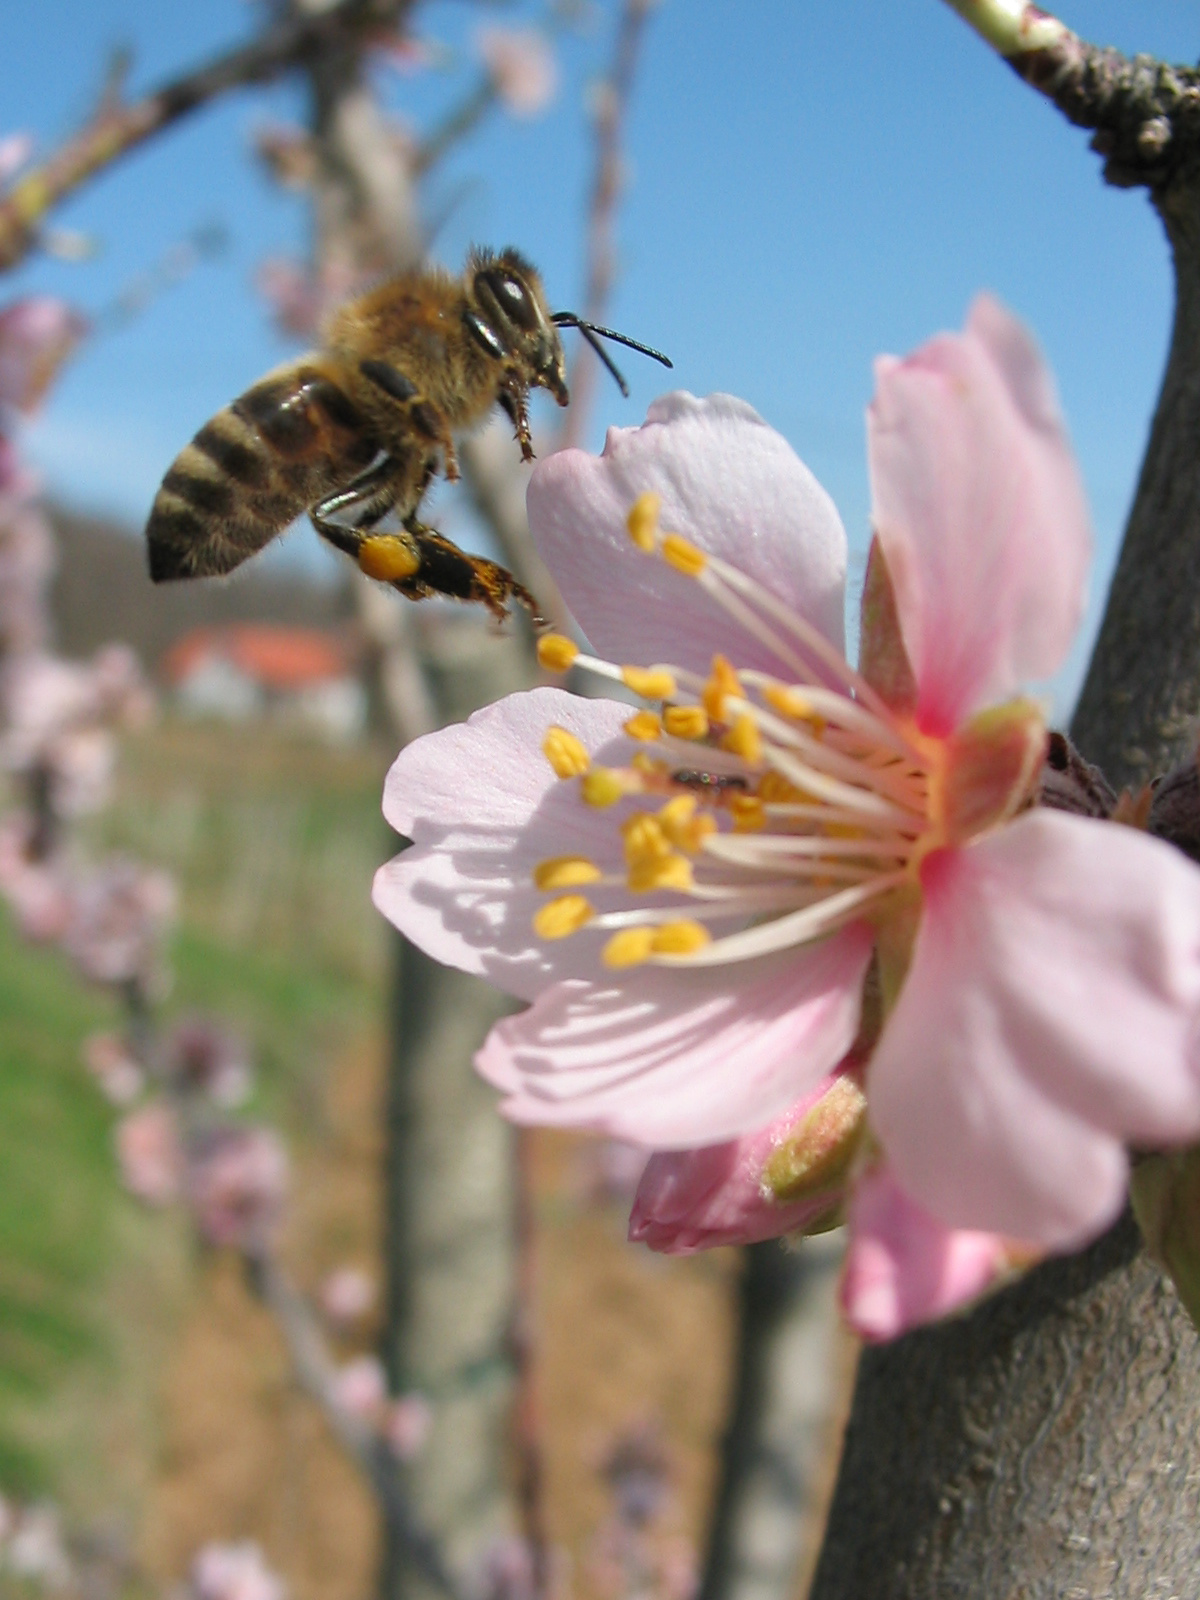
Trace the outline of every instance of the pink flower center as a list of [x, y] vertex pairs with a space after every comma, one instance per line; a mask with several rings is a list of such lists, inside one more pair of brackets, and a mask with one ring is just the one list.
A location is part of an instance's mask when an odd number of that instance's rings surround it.
[[[892, 911], [911, 907], [922, 861], [933, 851], [956, 845], [1010, 817], [1028, 798], [1044, 753], [1045, 727], [1038, 709], [1024, 700], [989, 712], [947, 737], [930, 737], [897, 715], [812, 624], [740, 570], [658, 525], [658, 498], [647, 493], [637, 500], [628, 518], [632, 541], [699, 583], [738, 623], [769, 647], [791, 678], [737, 668], [718, 655], [707, 678], [669, 664], [623, 667], [583, 653], [566, 637], [548, 634], [539, 643], [539, 660], [551, 671], [576, 666], [623, 684], [647, 703], [625, 723], [625, 733], [646, 746], [623, 768], [594, 766], [578, 738], [559, 727], [548, 730], [543, 749], [560, 779], [579, 778], [581, 802], [600, 809], [635, 796], [655, 802], [652, 809], [622, 810], [618, 825], [625, 871], [618, 877], [583, 856], [542, 861], [533, 873], [537, 888], [556, 894], [537, 913], [533, 926], [541, 938], [564, 937], [587, 925], [611, 931], [602, 959], [613, 968], [647, 962], [696, 966], [743, 960], [814, 940], [864, 916], [884, 922]], [[599, 913], [582, 891], [590, 885], [624, 886], [629, 904]]]

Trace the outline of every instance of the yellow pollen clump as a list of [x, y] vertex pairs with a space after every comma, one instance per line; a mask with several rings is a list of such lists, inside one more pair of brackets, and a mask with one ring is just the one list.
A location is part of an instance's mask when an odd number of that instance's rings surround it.
[[543, 741], [542, 750], [558, 778], [563, 779], [582, 776], [588, 772], [590, 765], [590, 758], [585, 747], [576, 735], [557, 725], [552, 725], [547, 731]]
[[652, 779], [659, 779], [665, 777], [670, 770], [668, 764], [660, 759], [652, 757], [646, 751], [638, 751], [633, 754], [630, 760], [630, 767], [640, 774], [644, 775]]
[[723, 721], [725, 697], [730, 695], [743, 698], [743, 689], [736, 673], [726, 658], [717, 654], [713, 659], [710, 676], [701, 696], [705, 710], [713, 721]]
[[665, 707], [663, 715], [663, 726], [668, 734], [677, 738], [694, 741], [703, 740], [709, 731], [709, 719], [704, 709], [699, 706], [675, 706]]
[[652, 553], [656, 547], [661, 500], [657, 494], [647, 491], [637, 497], [628, 515], [627, 528], [632, 542], [644, 552]]
[[729, 804], [736, 832], [748, 832], [759, 831], [765, 826], [766, 814], [763, 802], [757, 795], [735, 794], [730, 799]]
[[567, 937], [585, 926], [596, 915], [587, 898], [581, 895], [567, 895], [548, 903], [539, 909], [533, 920], [534, 931], [539, 937], [549, 940]]
[[583, 775], [581, 785], [581, 794], [585, 803], [596, 808], [604, 808], [617, 802], [629, 791], [619, 772], [606, 768], [592, 768]]
[[566, 672], [573, 664], [580, 653], [579, 647], [569, 638], [561, 634], [549, 633], [541, 636], [537, 642], [537, 657], [540, 667], [549, 672], [559, 673]]
[[644, 862], [664, 858], [670, 854], [670, 846], [659, 820], [649, 813], [639, 812], [625, 820], [621, 827], [626, 863], [631, 866]]
[[602, 960], [604, 965], [611, 968], [623, 968], [643, 963], [653, 954], [655, 930], [648, 927], [635, 927], [622, 930], [611, 937], [602, 950]]
[[664, 700], [673, 698], [677, 691], [676, 679], [670, 672], [663, 669], [647, 669], [634, 666], [622, 666], [621, 671], [621, 679], [631, 691], [646, 700]]
[[762, 737], [756, 721], [749, 713], [740, 713], [733, 725], [720, 741], [722, 748], [737, 755], [751, 765], [759, 763], [762, 757]]
[[648, 710], [641, 710], [623, 724], [624, 732], [631, 737], [646, 742], [657, 740], [662, 734], [662, 725], [656, 714]]
[[793, 785], [777, 772], [769, 771], [763, 775], [758, 786], [758, 794], [762, 801], [768, 804], [775, 803], [804, 803], [812, 798], [809, 794]]
[[536, 888], [543, 891], [575, 887], [598, 881], [604, 876], [598, 866], [584, 856], [565, 856], [545, 860], [535, 866], [532, 876]]
[[684, 855], [672, 853], [660, 859], [643, 859], [631, 867], [627, 877], [627, 886], [632, 892], [642, 893], [660, 890], [690, 891], [693, 886], [693, 875], [691, 862]]
[[687, 955], [711, 943], [711, 935], [703, 925], [692, 920], [682, 919], [661, 926], [655, 931], [652, 944], [653, 953], [659, 955]]
[[669, 533], [662, 540], [662, 556], [668, 563], [686, 576], [695, 578], [701, 574], [707, 565], [708, 559], [704, 552], [690, 541], [677, 534]]
[[763, 697], [771, 707], [789, 719], [809, 723], [818, 738], [823, 733], [827, 724], [825, 718], [815, 711], [810, 701], [800, 688], [771, 685], [763, 689]]
[[364, 540], [357, 552], [358, 565], [366, 576], [386, 582], [401, 581], [412, 576], [420, 566], [420, 558], [411, 543], [394, 534], [377, 534]]

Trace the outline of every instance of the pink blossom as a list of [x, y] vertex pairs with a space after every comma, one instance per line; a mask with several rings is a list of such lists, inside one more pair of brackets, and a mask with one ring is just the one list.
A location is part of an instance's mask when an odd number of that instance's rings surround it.
[[477, 45], [497, 92], [507, 108], [514, 116], [525, 118], [536, 116], [553, 101], [558, 88], [558, 70], [553, 51], [544, 34], [536, 29], [518, 29], [490, 26], [478, 30]]
[[127, 1106], [139, 1097], [145, 1084], [145, 1075], [140, 1065], [130, 1052], [127, 1041], [118, 1034], [106, 1032], [91, 1034], [82, 1046], [84, 1063], [106, 1097], [114, 1105]]
[[48, 942], [62, 937], [69, 925], [72, 913], [72, 887], [65, 864], [57, 854], [45, 852], [38, 838], [38, 823], [27, 812], [13, 812], [0, 821], [0, 893], [8, 904], [21, 935], [34, 943]]
[[29, 133], [22, 131], [0, 137], [0, 183], [7, 182], [29, 159], [33, 149], [33, 139]]
[[123, 1182], [131, 1194], [151, 1205], [162, 1206], [177, 1197], [182, 1182], [183, 1160], [176, 1120], [170, 1108], [160, 1100], [124, 1116], [117, 1125], [115, 1136], [117, 1153]]
[[47, 296], [31, 296], [11, 303], [0, 312], [0, 403], [24, 412], [35, 411], [62, 363], [89, 330], [88, 322], [59, 299]]
[[363, 281], [343, 268], [331, 265], [318, 276], [305, 266], [283, 258], [270, 258], [262, 263], [257, 274], [257, 286], [267, 299], [280, 330], [287, 335], [308, 339], [316, 338], [327, 314], [350, 295], [364, 287]]
[[321, 1306], [330, 1321], [339, 1325], [348, 1326], [362, 1318], [371, 1310], [376, 1298], [376, 1285], [370, 1275], [358, 1268], [346, 1266], [332, 1271], [322, 1283], [319, 1296]]
[[257, 1543], [248, 1540], [237, 1543], [212, 1542], [203, 1546], [194, 1558], [190, 1576], [190, 1588], [193, 1600], [285, 1600], [287, 1590], [283, 1580], [268, 1567]]
[[173, 920], [176, 907], [175, 884], [168, 874], [117, 857], [80, 880], [73, 890], [70, 915], [62, 943], [85, 977], [95, 982], [115, 985], [152, 982], [157, 975], [162, 941]]
[[287, 1157], [279, 1136], [267, 1128], [242, 1127], [221, 1129], [211, 1134], [193, 1158], [188, 1175], [188, 1194], [199, 1230], [210, 1243], [254, 1251], [268, 1241], [280, 1221], [287, 1187]]
[[23, 472], [11, 447], [0, 437], [0, 652], [7, 656], [36, 652], [45, 649], [49, 628], [47, 593], [57, 563], [53, 536], [44, 514], [26, 500], [34, 485]]
[[1019, 1265], [1028, 1264], [1032, 1254], [992, 1233], [948, 1229], [908, 1198], [885, 1166], [864, 1174], [856, 1184], [850, 1206], [850, 1237], [841, 1288], [842, 1307], [851, 1326], [865, 1339], [889, 1340], [917, 1325], [959, 1309], [978, 1298]]
[[846, 1055], [860, 1028], [863, 979], [878, 958], [886, 1013], [864, 1082], [872, 1131], [906, 1196], [944, 1228], [1005, 1235], [1040, 1249], [1071, 1249], [1111, 1223], [1125, 1200], [1128, 1145], [1179, 1145], [1200, 1135], [1200, 871], [1170, 846], [1129, 828], [1031, 806], [1047, 746], [1042, 711], [1019, 691], [1061, 665], [1081, 613], [1090, 540], [1083, 495], [1049, 376], [1027, 332], [992, 300], [978, 300], [961, 335], [941, 335], [905, 361], [881, 361], [868, 427], [876, 536], [864, 598], [861, 671], [841, 654], [846, 543], [834, 506], [784, 442], [739, 400], [672, 395], [655, 403], [642, 429], [611, 430], [601, 458], [566, 450], [536, 467], [527, 499], [533, 535], [595, 655], [553, 636], [540, 644], [547, 667], [575, 666], [634, 690], [645, 709], [539, 688], [405, 748], [387, 779], [385, 814], [415, 844], [378, 873], [376, 904], [423, 949], [533, 1003], [495, 1027], [476, 1061], [516, 1121], [588, 1127], [664, 1150], [718, 1145], [756, 1134], [818, 1086]]
[[371, 1421], [381, 1410], [387, 1397], [386, 1378], [382, 1364], [374, 1355], [362, 1355], [342, 1366], [337, 1373], [334, 1382], [334, 1395], [339, 1405], [354, 1416]]
[[386, 1411], [382, 1427], [383, 1434], [391, 1450], [399, 1461], [408, 1462], [415, 1460], [420, 1454], [432, 1428], [433, 1410], [427, 1399], [421, 1394], [414, 1392], [399, 1397], [390, 1403]]
[[251, 1085], [251, 1069], [245, 1041], [220, 1021], [203, 1016], [181, 1018], [173, 1027], [166, 1042], [166, 1066], [180, 1087], [206, 1094], [220, 1107], [230, 1109], [242, 1104], [249, 1096]]

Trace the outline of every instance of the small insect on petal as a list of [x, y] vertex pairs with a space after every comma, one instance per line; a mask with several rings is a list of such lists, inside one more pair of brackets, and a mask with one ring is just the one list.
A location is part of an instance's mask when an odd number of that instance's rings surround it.
[[579, 647], [569, 638], [562, 634], [550, 633], [539, 637], [537, 644], [537, 657], [539, 664], [545, 671], [558, 673], [568, 671], [580, 654]]
[[594, 909], [583, 895], [566, 895], [548, 903], [539, 909], [533, 920], [534, 931], [541, 938], [550, 940], [567, 937], [585, 926], [595, 915]]
[[557, 776], [561, 779], [584, 776], [590, 767], [590, 758], [585, 747], [576, 735], [554, 724], [547, 731], [542, 745], [543, 752]]

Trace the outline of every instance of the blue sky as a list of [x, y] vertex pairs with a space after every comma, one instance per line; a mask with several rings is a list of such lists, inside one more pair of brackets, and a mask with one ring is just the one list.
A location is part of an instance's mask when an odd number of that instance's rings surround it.
[[[958, 324], [977, 289], [993, 289], [1031, 323], [1054, 363], [1099, 533], [1092, 626], [1130, 498], [1163, 363], [1170, 318], [1170, 277], [1162, 232], [1143, 194], [1106, 190], [1085, 140], [996, 60], [941, 0], [663, 0], [651, 18], [628, 133], [630, 189], [619, 220], [621, 278], [610, 312], [613, 323], [670, 351], [680, 386], [741, 393], [790, 439], [837, 499], [856, 550], [865, 549], [868, 505], [861, 422], [876, 352], [906, 350], [939, 328]], [[256, 125], [304, 116], [300, 93], [285, 85], [241, 93], [197, 114], [93, 183], [55, 221], [95, 236], [100, 253], [82, 265], [37, 258], [9, 278], [4, 291], [53, 290], [95, 310], [199, 224], [221, 222], [230, 246], [123, 329], [93, 340], [69, 369], [26, 442], [54, 490], [74, 503], [141, 523], [166, 464], [208, 415], [286, 353], [251, 282], [263, 256], [304, 252], [305, 206], [272, 188], [246, 153]], [[516, 243], [542, 267], [555, 305], [575, 305], [582, 296], [582, 209], [592, 161], [584, 109], [587, 86], [609, 57], [615, 4], [597, 0], [591, 29], [562, 43], [563, 88], [552, 112], [530, 124], [495, 118], [439, 172], [427, 195], [431, 213], [454, 201], [437, 252], [457, 266], [469, 242]], [[45, 149], [85, 115], [112, 45], [132, 46], [134, 92], [244, 36], [255, 14], [245, 0], [6, 0], [0, 78], [0, 129], [30, 129]], [[472, 34], [482, 19], [510, 22], [540, 14], [524, 0], [488, 8], [437, 0], [418, 9], [418, 31], [445, 46], [458, 71], [382, 78], [392, 110], [426, 128], [472, 81]], [[1200, 0], [1067, 0], [1059, 14], [1091, 39], [1187, 61], [1200, 56]], [[632, 400], [602, 388], [595, 425], [636, 422], [663, 382], [659, 368], [629, 356]], [[291, 534], [283, 559], [313, 561], [316, 540]], [[1069, 693], [1086, 656], [1082, 649], [1065, 683]]]

